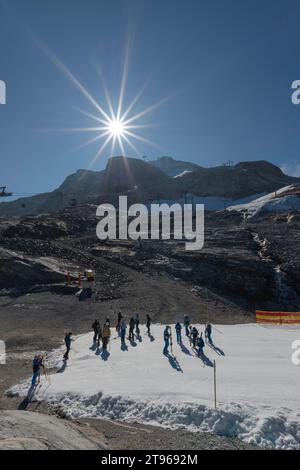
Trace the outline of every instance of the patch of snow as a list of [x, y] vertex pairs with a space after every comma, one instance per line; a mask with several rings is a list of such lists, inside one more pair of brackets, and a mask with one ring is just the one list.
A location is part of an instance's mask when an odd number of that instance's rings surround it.
[[[257, 324], [213, 326], [213, 340], [216, 348], [205, 345], [206, 364], [196, 355], [183, 333], [183, 348], [176, 343], [173, 328], [173, 356], [163, 356], [163, 325], [152, 325], [153, 338], [148, 337], [145, 326], [141, 326], [142, 335], [141, 342], [136, 339], [134, 344], [127, 342], [127, 350], [121, 349], [120, 340], [113, 329], [108, 355], [92, 347], [92, 333], [81, 335], [75, 339], [67, 367], [63, 369], [61, 360], [64, 348], [55, 351], [48, 357], [49, 365], [59, 367], [59, 372], [43, 379], [41, 385], [36, 391], [35, 398], [60, 406], [69, 417], [97, 417], [158, 425], [173, 428], [183, 428], [193, 431], [211, 432], [226, 436], [236, 436], [247, 442], [266, 447], [285, 449], [300, 449], [300, 406], [299, 401], [300, 369], [291, 362], [292, 342], [299, 338], [300, 330], [282, 326], [267, 328]], [[216, 360], [217, 370], [217, 396], [218, 408], [214, 409], [212, 360]], [[10, 389], [9, 394], [25, 396], [29, 385], [28, 381]]]
[[187, 193], [186, 198], [183, 197], [175, 200], [155, 200], [150, 202], [153, 204], [161, 204], [165, 203], [171, 205], [175, 203], [179, 203], [181, 205], [186, 204], [204, 204], [205, 210], [212, 211], [218, 211], [223, 210], [229, 206], [236, 205], [245, 204], [256, 199], [265, 195], [265, 193], [261, 193], [235, 200], [230, 199], [222, 197], [204, 196], [198, 196], [191, 193]]
[[248, 203], [244, 204], [234, 204], [226, 209], [230, 211], [235, 211], [244, 212], [247, 217], [252, 217], [256, 215], [261, 211], [274, 212], [286, 212], [292, 210], [296, 210], [300, 209], [300, 198], [295, 195], [290, 195], [279, 197], [278, 196], [283, 193], [289, 190], [294, 189], [293, 185], [282, 188], [275, 192], [273, 192]]
[[174, 178], [178, 178], [183, 176], [189, 173], [192, 173], [192, 170], [183, 170], [182, 172], [172, 177]]

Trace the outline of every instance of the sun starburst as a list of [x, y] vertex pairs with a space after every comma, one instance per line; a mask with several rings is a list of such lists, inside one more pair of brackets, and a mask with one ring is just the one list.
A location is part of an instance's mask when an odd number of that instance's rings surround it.
[[[101, 73], [100, 75], [103, 89], [103, 98], [100, 104], [58, 57], [44, 44], [39, 41], [38, 45], [44, 52], [52, 62], [80, 92], [94, 108], [94, 113], [81, 109], [75, 108], [88, 118], [92, 119], [95, 123], [93, 127], [89, 127], [60, 129], [60, 131], [88, 133], [89, 132], [97, 134], [79, 147], [81, 148], [102, 140], [102, 142], [96, 154], [90, 163], [89, 168], [93, 166], [96, 161], [108, 146], [111, 145], [111, 152], [113, 156], [117, 145], [121, 151], [123, 156], [125, 156], [125, 147], [129, 147], [135, 154], [139, 155], [139, 151], [133, 142], [138, 141], [162, 150], [162, 148], [144, 137], [138, 134], [137, 130], [151, 126], [148, 124], [142, 124], [141, 119], [165, 102], [169, 97], [165, 98], [154, 104], [138, 112], [134, 113], [134, 109], [141, 97], [146, 87], [145, 83], [129, 104], [124, 110], [125, 93], [128, 75], [129, 51], [129, 43], [127, 45], [121, 78], [120, 90], [116, 108], [115, 110], [112, 104], [112, 100], [109, 94]], [[107, 102], [105, 106], [101, 103], [103, 101]]]
[[[68, 129], [81, 132], [95, 132], [97, 135], [83, 144], [84, 147], [97, 141], [104, 140], [92, 161], [90, 165], [91, 167], [107, 147], [111, 144], [111, 151], [113, 155], [117, 145], [124, 156], [126, 145], [138, 155], [140, 153], [132, 141], [136, 140], [160, 149], [158, 145], [136, 133], [137, 129], [142, 129], [151, 126], [142, 123], [140, 119], [152, 111], [164, 101], [163, 100], [135, 114], [130, 115], [142, 93], [139, 92], [123, 113], [122, 108], [124, 99], [125, 87], [124, 77], [123, 75], [118, 103], [117, 110], [113, 109], [111, 99], [105, 86], [104, 87], [104, 95], [106, 99], [108, 111], [106, 111], [99, 105], [95, 106], [99, 115], [92, 114], [82, 110], [79, 111], [99, 124], [97, 127], [89, 127], [77, 129]], [[127, 66], [123, 67], [127, 70]], [[92, 104], [95, 104], [93, 99]]]

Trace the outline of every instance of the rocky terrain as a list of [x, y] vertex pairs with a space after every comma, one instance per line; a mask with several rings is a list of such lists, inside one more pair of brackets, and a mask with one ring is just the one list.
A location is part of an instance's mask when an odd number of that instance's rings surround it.
[[235, 438], [227, 438], [207, 433], [192, 433], [182, 430], [170, 430], [154, 426], [136, 425], [96, 419], [82, 419], [73, 421], [62, 419], [55, 415], [43, 414], [39, 412], [12, 410], [0, 411], [0, 450], [122, 450], [126, 449], [137, 450], [212, 450], [216, 449], [231, 450], [252, 450], [256, 448]]
[[240, 213], [229, 211], [205, 213], [205, 245], [201, 251], [186, 251], [184, 241], [170, 240], [144, 240], [140, 243], [131, 240], [111, 241], [99, 241], [95, 232], [97, 221], [95, 214], [96, 206], [87, 205], [81, 208], [69, 208], [56, 214], [0, 220], [0, 253], [1, 257], [0, 278], [1, 292], [19, 292], [31, 286], [60, 283], [65, 281], [66, 272], [70, 271], [74, 277], [88, 268], [95, 269], [100, 286], [98, 294], [101, 298], [113, 299], [116, 295], [117, 289], [127, 282], [127, 274], [123, 274], [126, 267], [130, 273], [142, 273], [152, 278], [156, 276], [177, 282], [186, 283], [200, 298], [235, 306], [253, 315], [256, 306], [265, 307], [283, 305], [282, 292], [278, 293], [279, 283], [294, 292], [285, 301], [286, 307], [294, 307], [298, 305], [299, 283], [299, 211], [280, 214], [263, 214], [252, 219], [244, 220]]

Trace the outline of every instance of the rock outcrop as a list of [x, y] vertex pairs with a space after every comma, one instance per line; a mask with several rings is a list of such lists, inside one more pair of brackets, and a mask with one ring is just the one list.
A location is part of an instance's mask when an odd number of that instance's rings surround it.
[[94, 450], [105, 449], [106, 445], [99, 439], [92, 439], [87, 436], [83, 427], [79, 429], [71, 422], [52, 416], [26, 411], [9, 410], [7, 411], [0, 411], [0, 450]]

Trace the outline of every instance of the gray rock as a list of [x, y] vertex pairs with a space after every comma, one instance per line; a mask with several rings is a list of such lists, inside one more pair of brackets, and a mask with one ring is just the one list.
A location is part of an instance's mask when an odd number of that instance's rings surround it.
[[64, 450], [94, 450], [107, 448], [104, 443], [96, 442], [96, 439], [92, 439], [85, 435], [84, 431], [78, 430], [71, 422], [47, 415], [25, 411], [10, 410], [10, 411], [0, 411], [0, 450], [55, 450], [59, 449]]

